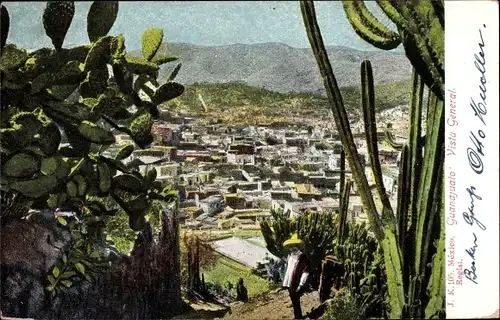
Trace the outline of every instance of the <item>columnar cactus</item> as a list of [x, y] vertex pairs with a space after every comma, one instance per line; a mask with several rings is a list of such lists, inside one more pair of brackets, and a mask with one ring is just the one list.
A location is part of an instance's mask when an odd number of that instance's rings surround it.
[[[43, 16], [43, 23], [47, 36], [51, 38], [55, 49], [43, 48], [29, 53], [13, 44], [6, 43], [9, 25], [8, 10], [2, 6], [2, 47], [0, 67], [2, 73], [1, 82], [1, 146], [2, 218], [15, 215], [23, 216], [29, 207], [51, 207], [66, 206], [73, 207], [76, 211], [97, 216], [115, 214], [100, 200], [111, 199], [129, 214], [131, 228], [138, 231], [143, 229], [147, 213], [153, 200], [173, 200], [177, 193], [155, 180], [157, 173], [153, 170], [143, 176], [134, 168], [129, 167], [122, 162], [136, 147], [145, 148], [152, 142], [151, 127], [154, 119], [158, 117], [158, 105], [175, 98], [183, 93], [185, 87], [173, 81], [178, 68], [165, 84], [160, 85], [157, 81], [159, 66], [176, 58], [157, 55], [163, 40], [163, 32], [157, 28], [147, 29], [142, 37], [144, 57], [132, 57], [125, 51], [125, 41], [122, 35], [114, 36], [108, 35], [118, 14], [118, 1], [97, 1], [92, 4], [87, 17], [87, 31], [91, 44], [64, 49], [64, 40], [74, 15], [74, 1], [48, 1]], [[124, 146], [113, 159], [104, 155], [103, 151], [115, 142], [115, 135], [118, 131], [130, 135], [135, 143]], [[15, 206], [14, 201], [31, 202], [26, 206]], [[68, 98], [76, 91], [79, 97], [78, 102]], [[64, 138], [68, 140], [67, 146], [61, 144]]]
[[319, 274], [322, 261], [327, 252], [333, 251], [333, 246], [337, 231], [337, 216], [334, 212], [328, 213], [323, 213], [313, 212], [294, 218], [290, 218], [290, 212], [283, 212], [280, 210], [271, 210], [272, 217], [261, 221], [261, 230], [268, 250], [276, 256], [282, 259], [286, 259], [287, 254], [282, 245], [293, 233], [297, 233], [300, 239], [304, 241], [308, 252], [310, 253], [313, 272], [313, 286], [316, 287], [319, 283]]
[[[363, 109], [366, 135], [371, 166], [382, 205], [381, 209], [377, 208], [359, 159], [343, 101], [325, 49], [312, 0], [301, 0], [301, 8], [305, 27], [323, 79], [334, 117], [352, 174], [369, 220], [370, 226], [383, 251], [391, 318], [414, 317], [434, 318], [442, 315], [444, 308], [444, 280], [442, 276], [444, 268], [444, 224], [442, 219], [444, 214], [443, 195], [444, 131], [443, 105], [444, 89], [444, 45], [443, 36], [444, 32], [443, 5], [442, 1], [425, 0], [412, 2], [391, 0], [377, 2], [386, 15], [396, 24], [407, 56], [414, 67], [412, 81], [410, 121], [410, 129], [407, 144], [397, 146], [389, 133], [387, 141], [402, 152], [398, 193], [398, 206], [395, 214], [387, 199], [377, 154], [377, 138], [373, 133], [376, 127], [374, 112], [374, 93], [371, 66], [368, 61], [363, 61], [361, 69]], [[348, 19], [355, 30], [363, 39], [382, 49], [391, 49], [397, 42], [366, 9], [361, 1], [344, 1], [344, 6]], [[421, 133], [422, 100], [425, 85], [429, 90], [425, 137]], [[438, 229], [434, 223], [440, 223]], [[430, 270], [426, 265], [433, 265]]]
[[403, 43], [406, 54], [412, 64], [427, 85], [440, 99], [444, 99], [444, 10], [443, 1], [428, 0], [410, 1], [388, 0], [377, 0], [378, 5], [383, 11], [398, 27], [398, 33], [389, 29], [374, 17], [366, 7], [363, 1], [354, 1], [344, 0], [343, 3], [346, 15], [353, 28], [360, 37], [379, 49], [390, 50], [396, 48], [399, 44]]

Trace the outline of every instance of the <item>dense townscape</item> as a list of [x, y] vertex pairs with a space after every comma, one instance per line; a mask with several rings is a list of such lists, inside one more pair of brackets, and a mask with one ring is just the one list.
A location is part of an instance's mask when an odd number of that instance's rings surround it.
[[[328, 212], [338, 211], [339, 205], [340, 162], [341, 144], [335, 130], [319, 129], [312, 126], [285, 126], [279, 125], [261, 126], [221, 124], [215, 125], [204, 125], [195, 118], [173, 115], [168, 123], [159, 121], [152, 127], [156, 142], [148, 149], [134, 151], [127, 160], [129, 164], [137, 165], [142, 172], [156, 168], [158, 181], [176, 186], [180, 194], [180, 218], [184, 229], [205, 230], [251, 229], [260, 230], [259, 223], [261, 218], [270, 216], [270, 209], [290, 211], [292, 218], [311, 211]], [[397, 191], [397, 176], [401, 153], [382, 143], [379, 149], [384, 171], [383, 180], [392, 200]], [[349, 219], [353, 221], [367, 221], [354, 183], [349, 203]], [[116, 143], [105, 151], [111, 156], [130, 141], [126, 135], [116, 135]], [[358, 134], [356, 140], [366, 171], [370, 170], [366, 159], [364, 134]], [[381, 131], [379, 135], [384, 138], [385, 133]]]
[[[349, 30], [377, 49], [368, 54], [340, 46], [326, 48], [320, 31], [313, 0], [300, 0], [300, 14], [309, 45], [307, 50], [285, 50], [288, 46], [272, 45], [275, 57], [255, 63], [251, 46], [225, 46], [213, 49], [223, 56], [236, 48], [239, 67], [226, 65], [223, 73], [214, 59], [194, 63], [189, 50], [174, 55], [166, 46], [164, 29], [150, 26], [142, 32], [139, 52], [123, 34], [111, 32], [121, 5], [118, 1], [93, 1], [86, 15], [88, 43], [70, 47], [65, 39], [74, 17], [82, 18], [74, 1], [48, 1], [43, 7], [42, 26], [52, 46], [32, 50], [13, 44], [20, 40], [10, 36], [10, 26], [18, 26], [18, 7], [1, 5], [1, 170], [0, 207], [1, 247], [0, 316], [33, 319], [289, 319], [382, 319], [444, 318], [445, 310], [445, 243], [443, 190], [444, 140], [443, 2], [426, 0], [411, 5], [394, 1], [376, 3], [397, 28], [392, 28], [373, 15], [363, 1], [342, 1], [337, 10], [346, 16]], [[178, 79], [185, 65], [196, 78], [186, 82]], [[197, 77], [203, 68], [211, 80]], [[301, 56], [292, 64], [292, 51]], [[399, 52], [385, 53], [403, 45]], [[24, 16], [35, 13], [25, 8]]]

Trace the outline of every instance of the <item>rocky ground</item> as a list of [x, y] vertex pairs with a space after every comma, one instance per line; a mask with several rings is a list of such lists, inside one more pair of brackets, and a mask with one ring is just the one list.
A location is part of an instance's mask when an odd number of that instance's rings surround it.
[[[190, 305], [194, 310], [184, 314], [171, 318], [176, 320], [187, 319], [206, 319], [241, 320], [266, 320], [293, 319], [293, 309], [287, 291], [275, 291], [250, 299], [248, 303], [236, 302], [232, 303], [228, 309], [214, 304], [206, 303], [196, 303]], [[320, 305], [318, 294], [317, 292], [311, 292], [303, 295], [301, 299], [302, 310], [304, 315]]]

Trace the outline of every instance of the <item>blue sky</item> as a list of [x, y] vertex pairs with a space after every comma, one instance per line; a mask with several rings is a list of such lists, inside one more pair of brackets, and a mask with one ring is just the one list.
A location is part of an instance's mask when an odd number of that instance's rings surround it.
[[[139, 49], [142, 32], [149, 27], [159, 27], [164, 29], [166, 42], [179, 42], [210, 46], [228, 45], [236, 43], [249, 44], [271, 42], [278, 42], [300, 48], [310, 47], [303, 24], [298, 1], [198, 1], [188, 2], [166, 1], [129, 1], [120, 3], [119, 15], [110, 33], [114, 35], [123, 33], [129, 50]], [[38, 48], [42, 46], [51, 46], [51, 41], [45, 34], [42, 22], [42, 16], [45, 2], [3, 2], [10, 12], [11, 24], [8, 42], [17, 44], [28, 49]], [[315, 1], [316, 11], [326, 45], [340, 45], [362, 50], [376, 50], [357, 36], [347, 21], [340, 1]], [[64, 47], [88, 43], [86, 31], [86, 15], [91, 3], [77, 1], [75, 17], [67, 35]], [[392, 25], [389, 19], [383, 16], [374, 2], [368, 2], [368, 7], [387, 25]]]

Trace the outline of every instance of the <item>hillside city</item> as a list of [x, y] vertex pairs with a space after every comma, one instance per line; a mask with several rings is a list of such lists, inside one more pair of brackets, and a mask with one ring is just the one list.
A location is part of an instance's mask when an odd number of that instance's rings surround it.
[[[157, 172], [157, 179], [166, 185], [172, 185], [179, 191], [180, 199], [179, 219], [183, 230], [218, 232], [225, 232], [237, 230], [254, 230], [256, 235], [260, 234], [259, 220], [270, 216], [270, 210], [289, 211], [292, 218], [311, 211], [331, 212], [339, 209], [340, 157], [342, 145], [335, 130], [328, 129], [324, 126], [286, 125], [279, 124], [264, 126], [220, 124], [206, 125], [197, 118], [171, 113], [167, 121], [156, 121], [152, 129], [156, 141], [147, 149], [136, 149], [126, 161], [130, 165], [137, 166], [143, 174], [154, 167]], [[263, 262], [265, 256], [270, 254], [266, 249], [262, 238], [257, 236], [252, 243], [237, 238], [225, 239], [214, 242], [214, 250], [253, 269]], [[385, 186], [394, 207], [397, 188], [397, 178], [400, 153], [383, 143], [385, 134], [382, 130], [379, 134], [379, 150]], [[349, 201], [349, 220], [356, 222], [368, 221], [354, 183]], [[361, 127], [353, 132], [367, 176], [371, 177], [361, 120]], [[132, 142], [127, 134], [116, 134], [116, 143], [108, 148], [105, 153], [109, 156], [114, 156], [121, 146]], [[393, 132], [401, 132], [404, 125], [394, 122]], [[346, 178], [350, 178], [349, 166], [346, 162]]]

